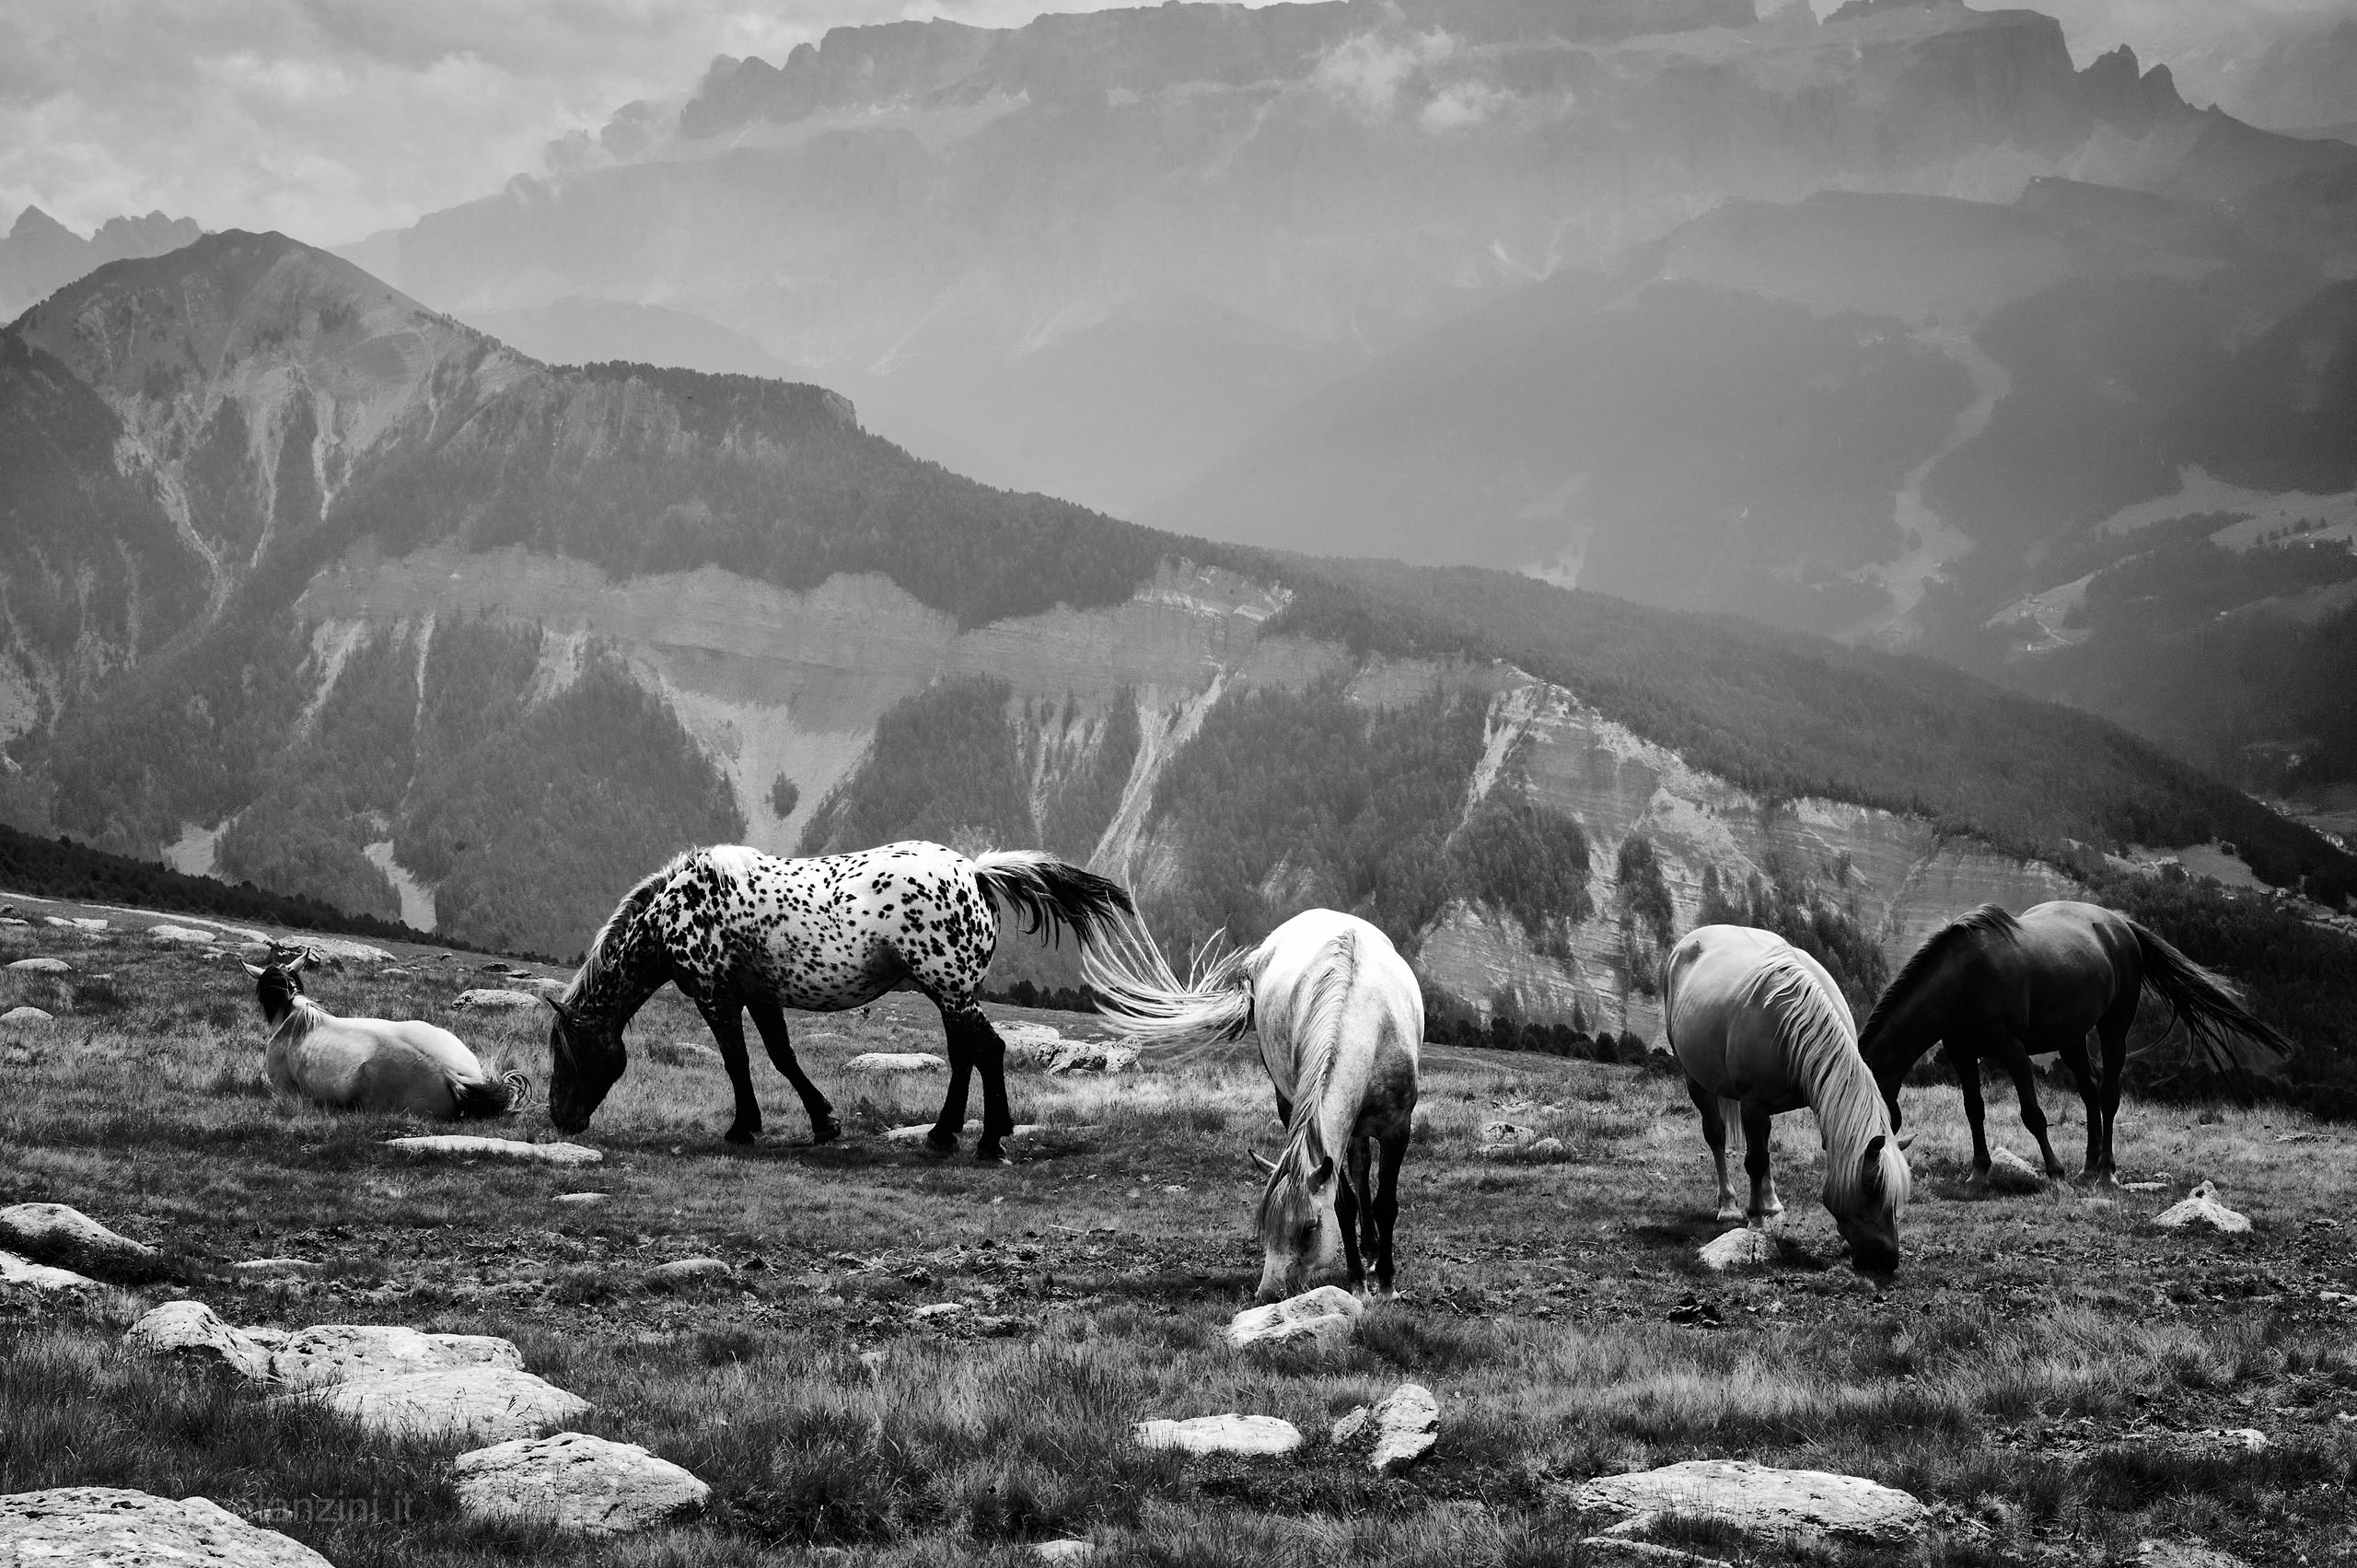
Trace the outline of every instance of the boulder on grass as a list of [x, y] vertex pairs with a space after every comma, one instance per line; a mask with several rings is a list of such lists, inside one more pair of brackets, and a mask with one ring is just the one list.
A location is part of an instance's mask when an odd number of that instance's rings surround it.
[[41, 956], [15, 960], [6, 965], [7, 970], [20, 973], [64, 974], [74, 972], [74, 966], [64, 960], [52, 957]]
[[0, 1242], [24, 1251], [115, 1261], [153, 1259], [157, 1249], [117, 1233], [69, 1206], [47, 1202], [28, 1202], [0, 1207]]
[[843, 1064], [848, 1071], [885, 1074], [927, 1073], [946, 1070], [947, 1065], [945, 1058], [930, 1052], [865, 1052], [853, 1057]]
[[602, 1152], [583, 1145], [562, 1142], [543, 1144], [463, 1134], [410, 1135], [385, 1141], [389, 1146], [421, 1155], [437, 1155], [473, 1157], [489, 1156], [565, 1166], [585, 1165], [602, 1161]]
[[1045, 1066], [1051, 1075], [1076, 1073], [1109, 1074], [1123, 1072], [1135, 1065], [1140, 1053], [1137, 1048], [1108, 1041], [1068, 1041], [1062, 1046]]
[[15, 1284], [48, 1292], [99, 1288], [99, 1282], [68, 1270], [29, 1262], [12, 1252], [0, 1250], [0, 1284]]
[[1230, 1343], [1238, 1348], [1258, 1344], [1309, 1344], [1334, 1346], [1348, 1342], [1355, 1332], [1357, 1322], [1365, 1306], [1351, 1292], [1328, 1284], [1274, 1304], [1248, 1308], [1235, 1315], [1225, 1333]]
[[468, 1436], [493, 1443], [539, 1435], [588, 1412], [590, 1403], [527, 1372], [494, 1366], [470, 1366], [329, 1384], [318, 1389], [280, 1398], [314, 1401], [352, 1419], [372, 1433], [389, 1436], [435, 1439]]
[[210, 946], [218, 940], [217, 934], [212, 931], [173, 924], [158, 924], [148, 928], [147, 934], [152, 941], [163, 945]]
[[2011, 1194], [2028, 1194], [2044, 1191], [2049, 1182], [2042, 1168], [2035, 1167], [2008, 1148], [1998, 1146], [1991, 1151], [1991, 1166], [1987, 1177], [1988, 1185], [1995, 1191]]
[[53, 1022], [53, 1016], [43, 1009], [28, 1005], [20, 1005], [0, 1015], [0, 1025], [22, 1027]]
[[1631, 1522], [1666, 1515], [1709, 1517], [1749, 1536], [1805, 1545], [1830, 1539], [1894, 1545], [1920, 1536], [1929, 1520], [1929, 1509], [1910, 1494], [1862, 1478], [1820, 1471], [1774, 1469], [1739, 1460], [1692, 1460], [1644, 1471], [1592, 1480], [1572, 1493], [1572, 1504], [1580, 1510], [1622, 1515]]
[[104, 1487], [66, 1487], [0, 1496], [0, 1561], [12, 1564], [102, 1565], [111, 1568], [331, 1568], [328, 1560], [284, 1535], [248, 1523], [207, 1498], [194, 1496], [176, 1501], [132, 1490]]
[[250, 1336], [271, 1345], [271, 1376], [291, 1387], [302, 1388], [427, 1372], [480, 1367], [520, 1371], [525, 1364], [520, 1351], [511, 1341], [493, 1336], [424, 1332], [399, 1325], [329, 1325], [313, 1326], [283, 1337], [249, 1330]]
[[1394, 1474], [1422, 1458], [1436, 1442], [1438, 1413], [1435, 1397], [1421, 1384], [1404, 1384], [1375, 1406], [1370, 1416], [1375, 1434], [1375, 1446], [1368, 1467], [1378, 1474]]
[[223, 1321], [204, 1304], [191, 1299], [165, 1303], [144, 1315], [123, 1334], [123, 1348], [139, 1353], [184, 1357], [224, 1365], [249, 1380], [262, 1381], [272, 1377], [271, 1350], [254, 1338]]
[[1151, 1448], [1175, 1448], [1196, 1454], [1281, 1455], [1299, 1447], [1305, 1440], [1297, 1428], [1281, 1418], [1231, 1413], [1178, 1421], [1162, 1419], [1145, 1421], [1133, 1426], [1133, 1436], [1141, 1446]]
[[1771, 1264], [1776, 1257], [1776, 1243], [1766, 1231], [1743, 1226], [1727, 1231], [1698, 1249], [1698, 1259], [1713, 1272], [1724, 1272], [1731, 1269], [1759, 1268]]
[[462, 992], [449, 1005], [456, 1011], [514, 1011], [536, 1007], [540, 1004], [538, 993], [506, 988], [473, 988]]
[[640, 1446], [568, 1431], [545, 1437], [512, 1440], [460, 1455], [452, 1462], [460, 1513], [471, 1518], [544, 1526], [592, 1535], [619, 1535], [648, 1529], [702, 1511], [710, 1497], [710, 1487], [688, 1470]]
[[2156, 1216], [2154, 1222], [2159, 1226], [2175, 1229], [2202, 1225], [2223, 1233], [2243, 1233], [2251, 1230], [2251, 1223], [2247, 1217], [2224, 1206], [2217, 1198], [2217, 1190], [2212, 1182], [2203, 1181], [2186, 1198]]

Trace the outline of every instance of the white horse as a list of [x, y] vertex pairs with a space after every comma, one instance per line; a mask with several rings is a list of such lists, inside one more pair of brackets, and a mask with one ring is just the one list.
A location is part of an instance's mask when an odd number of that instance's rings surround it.
[[405, 1110], [441, 1120], [495, 1117], [506, 1113], [524, 1094], [528, 1082], [519, 1072], [494, 1078], [468, 1047], [449, 1031], [424, 1022], [336, 1017], [304, 995], [299, 972], [311, 959], [308, 953], [265, 966], [244, 965], [257, 983], [257, 995], [265, 1021], [273, 1029], [266, 1051], [266, 1071], [272, 1086], [334, 1109]]
[[[1687, 935], [1669, 954], [1663, 990], [1664, 1014], [1672, 1050], [1684, 1071], [1717, 1169], [1720, 1220], [1746, 1219], [1756, 1229], [1782, 1211], [1769, 1171], [1771, 1117], [1806, 1106], [1814, 1111], [1827, 1155], [1823, 1198], [1861, 1271], [1892, 1273], [1898, 1266], [1898, 1223], [1911, 1182], [1882, 1096], [1860, 1052], [1852, 1014], [1834, 981], [1816, 960], [1769, 932], [1741, 926], [1707, 924]], [[1724, 1099], [1738, 1102], [1752, 1196], [1747, 1210], [1738, 1210], [1727, 1168]]]
[[[1371, 1260], [1376, 1297], [1391, 1297], [1399, 1171], [1410, 1139], [1423, 1028], [1422, 994], [1411, 971], [1381, 930], [1353, 915], [1321, 908], [1296, 914], [1251, 950], [1199, 956], [1192, 977], [1181, 983], [1149, 939], [1126, 933], [1119, 948], [1087, 952], [1084, 968], [1103, 1012], [1125, 1030], [1153, 1040], [1203, 1035], [1232, 1040], [1255, 1028], [1289, 1139], [1275, 1163], [1255, 1157], [1269, 1174], [1258, 1217], [1265, 1260], [1257, 1299], [1278, 1300], [1305, 1289], [1314, 1270], [1332, 1266], [1339, 1241], [1353, 1289], [1363, 1289]], [[1369, 1167], [1376, 1156], [1380, 1167], [1372, 1188]]]

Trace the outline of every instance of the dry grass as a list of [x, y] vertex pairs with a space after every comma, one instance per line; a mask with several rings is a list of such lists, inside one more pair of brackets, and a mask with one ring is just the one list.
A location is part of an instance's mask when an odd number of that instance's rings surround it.
[[[633, 1028], [633, 1065], [586, 1137], [609, 1156], [594, 1169], [420, 1163], [380, 1145], [408, 1124], [283, 1104], [258, 1089], [261, 1031], [236, 964], [114, 940], [17, 935], [13, 950], [59, 951], [82, 970], [67, 982], [0, 976], [0, 1009], [30, 1000], [59, 1021], [17, 1037], [0, 1128], [0, 1200], [62, 1200], [168, 1251], [140, 1295], [186, 1289], [242, 1322], [393, 1321], [514, 1337], [536, 1371], [595, 1401], [588, 1429], [644, 1444], [703, 1475], [717, 1499], [704, 1521], [616, 1547], [459, 1522], [438, 1447], [371, 1439], [229, 1386], [118, 1354], [110, 1316], [16, 1299], [0, 1321], [0, 1490], [106, 1482], [290, 1512], [275, 1521], [342, 1564], [1023, 1561], [1023, 1542], [1086, 1534], [1116, 1562], [1473, 1564], [1579, 1562], [1565, 1484], [1625, 1467], [1713, 1456], [1846, 1470], [1910, 1488], [1941, 1511], [1917, 1562], [2125, 1562], [2141, 1538], [2206, 1539], [2259, 1562], [2350, 1562], [2345, 1493], [2357, 1458], [2357, 1323], [2350, 1244], [2355, 1138], [2286, 1114], [2132, 1105], [2122, 1115], [2123, 1175], [2171, 1174], [2167, 1192], [1992, 1198], [1968, 1187], [1955, 1091], [1910, 1090], [1917, 1185], [1904, 1274], [1883, 1295], [1841, 1267], [1805, 1116], [1779, 1130], [1779, 1181], [1789, 1207], [1782, 1266], [1759, 1278], [1708, 1277], [1691, 1257], [1713, 1227], [1707, 1159], [1682, 1087], [1631, 1069], [1434, 1050], [1402, 1199], [1399, 1304], [1375, 1310], [1347, 1353], [1237, 1355], [1216, 1335], [1257, 1278], [1248, 1147], [1274, 1145], [1271, 1101], [1251, 1049], [1192, 1050], [1110, 1079], [1014, 1076], [1016, 1118], [1044, 1125], [1010, 1170], [932, 1163], [877, 1134], [937, 1109], [938, 1079], [858, 1081], [841, 1063], [865, 1049], [939, 1049], [932, 1010], [902, 995], [859, 1015], [796, 1019], [803, 1054], [855, 1136], [814, 1150], [791, 1090], [756, 1060], [772, 1136], [749, 1151], [722, 1144], [728, 1094], [691, 1011], [667, 995]], [[1232, 1410], [1283, 1415], [1306, 1431], [1411, 1377], [1441, 1397], [1442, 1445], [1410, 1478], [1381, 1481], [1319, 1441], [1285, 1461], [1190, 1461], [1131, 1446], [1133, 1421]], [[440, 1018], [493, 1057], [545, 1076], [537, 1016], [451, 1017], [442, 1004], [482, 976], [432, 964], [410, 981], [330, 973], [313, 990], [334, 1011]], [[2152, 1213], [2205, 1177], [2258, 1225], [2243, 1238], [2157, 1232]], [[1504, 1118], [1563, 1141], [1551, 1162], [1481, 1161], [1478, 1128]], [[694, 1254], [737, 1264], [726, 1284], [673, 1295], [646, 1287], [650, 1264]], [[227, 1280], [226, 1260], [283, 1253], [326, 1263], [319, 1280], [264, 1287]], [[1665, 1527], [1708, 1556], [1780, 1562], [1701, 1528]], [[2262, 1454], [2187, 1434], [2243, 1426], [2270, 1434]], [[1689, 1295], [1716, 1310], [1718, 1330], [1667, 1320]], [[2026, 1148], [2007, 1096], [1993, 1093], [1992, 1129]], [[963, 1302], [945, 1329], [913, 1319], [913, 1307]], [[597, 1206], [552, 1202], [583, 1188], [610, 1194]], [[536, 1110], [505, 1131], [549, 1137]]]

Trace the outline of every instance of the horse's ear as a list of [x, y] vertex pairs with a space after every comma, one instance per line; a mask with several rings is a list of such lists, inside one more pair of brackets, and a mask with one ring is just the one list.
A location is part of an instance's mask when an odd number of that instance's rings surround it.
[[250, 976], [258, 980], [263, 977], [268, 972], [265, 969], [248, 962], [241, 962], [244, 969]]
[[1908, 1150], [1915, 1140], [1916, 1134], [1912, 1132], [1902, 1133], [1898, 1139], [1896, 1146], [1902, 1154]]
[[1262, 1174], [1273, 1176], [1277, 1169], [1276, 1162], [1262, 1155], [1257, 1149], [1248, 1151], [1255, 1166]]
[[1882, 1156], [1887, 1142], [1886, 1135], [1876, 1134], [1867, 1144], [1862, 1156], [1860, 1177], [1861, 1188], [1869, 1194], [1880, 1193], [1882, 1182]]
[[542, 993], [540, 998], [562, 1022], [569, 1028], [576, 1023], [576, 1016], [566, 1005], [554, 996]]
[[1309, 1184], [1314, 1188], [1323, 1186], [1333, 1178], [1336, 1164], [1330, 1155], [1321, 1154], [1310, 1174]]

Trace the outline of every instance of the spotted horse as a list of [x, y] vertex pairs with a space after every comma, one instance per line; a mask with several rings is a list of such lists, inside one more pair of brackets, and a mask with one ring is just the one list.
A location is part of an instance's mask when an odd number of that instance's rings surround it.
[[936, 1155], [954, 1151], [962, 1129], [970, 1076], [979, 1068], [985, 1102], [978, 1159], [1005, 1164], [1003, 1142], [1014, 1130], [1004, 1082], [1004, 1044], [975, 1001], [999, 937], [999, 905], [1021, 918], [1025, 933], [1073, 931], [1086, 951], [1100, 941], [1102, 923], [1132, 912], [1130, 895], [1116, 883], [1035, 851], [994, 851], [971, 859], [938, 843], [910, 840], [847, 854], [786, 860], [735, 844], [686, 851], [633, 887], [597, 934], [582, 966], [552, 1007], [550, 1118], [563, 1132], [579, 1133], [627, 1065], [623, 1027], [664, 983], [674, 983], [697, 1007], [718, 1044], [736, 1100], [729, 1142], [751, 1143], [763, 1125], [750, 1077], [741, 1016], [749, 1013], [771, 1059], [800, 1096], [817, 1144], [841, 1135], [830, 1103], [798, 1064], [782, 1009], [830, 1012], [857, 1007], [903, 984], [925, 993], [942, 1013], [951, 1078], [928, 1144]]

